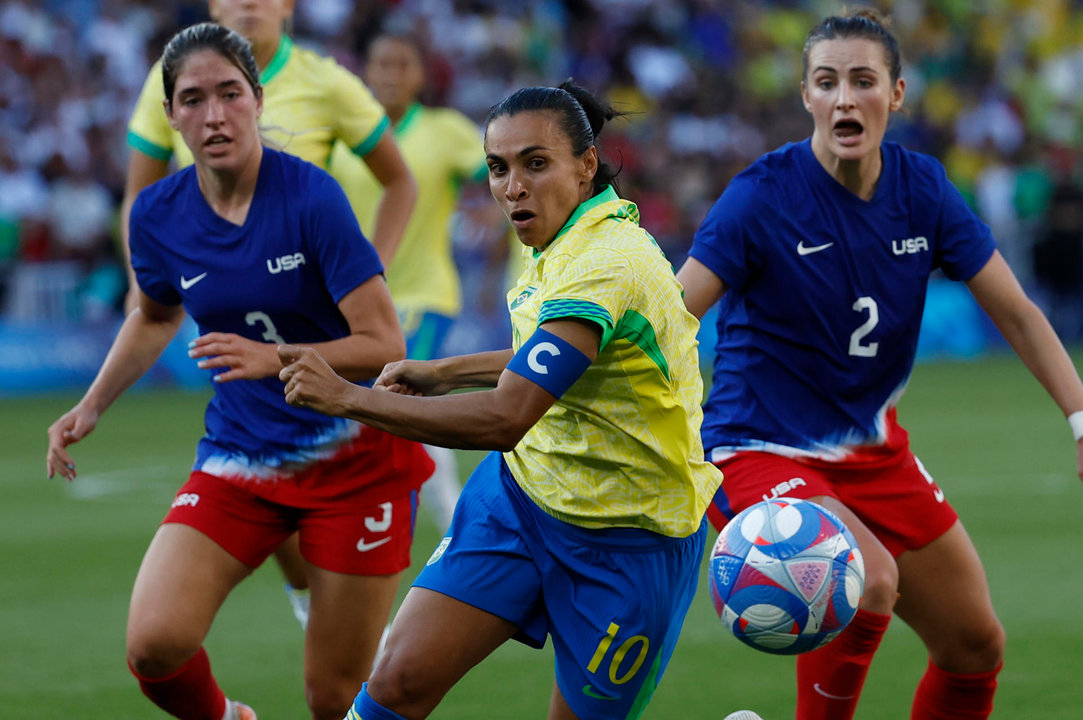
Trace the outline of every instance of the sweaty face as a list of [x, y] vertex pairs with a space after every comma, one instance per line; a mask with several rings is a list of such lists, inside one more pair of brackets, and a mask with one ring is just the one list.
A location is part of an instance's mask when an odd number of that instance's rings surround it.
[[490, 190], [494, 198], [509, 219], [520, 241], [540, 251], [553, 239], [579, 205], [592, 195], [592, 180], [597, 170], [597, 156], [595, 148], [591, 147], [580, 157], [573, 156], [571, 140], [560, 126], [559, 117], [554, 111], [524, 111], [516, 114], [497, 117], [487, 127], [485, 139]]
[[284, 22], [292, 13], [294, 6], [294, 0], [209, 0], [209, 11], [212, 18], [220, 24], [240, 34], [254, 44], [272, 43], [277, 41], [282, 32]]
[[891, 112], [900, 109], [906, 87], [902, 78], [892, 82], [885, 49], [879, 42], [862, 38], [844, 38], [820, 41], [810, 48], [808, 56], [808, 74], [802, 85], [802, 94], [805, 106], [814, 118], [813, 146], [818, 156], [831, 155], [842, 161], [860, 160], [879, 150]]
[[238, 67], [214, 50], [201, 50], [191, 54], [184, 59], [176, 78], [171, 107], [167, 106], [170, 125], [180, 133], [199, 164], [217, 170], [239, 169], [259, 149], [260, 141], [257, 123], [262, 104]]
[[369, 51], [366, 65], [365, 80], [379, 102], [386, 108], [401, 111], [415, 101], [423, 86], [424, 80], [424, 71], [422, 61], [416, 48], [407, 41], [386, 37], [375, 40]]

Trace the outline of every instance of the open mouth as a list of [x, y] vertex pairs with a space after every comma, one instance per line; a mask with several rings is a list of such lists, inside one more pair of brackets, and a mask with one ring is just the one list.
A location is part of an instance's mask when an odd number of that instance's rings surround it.
[[508, 216], [513, 223], [520, 224], [525, 223], [537, 216], [534, 213], [528, 210], [515, 210]]
[[213, 135], [205, 141], [204, 146], [209, 148], [220, 147], [229, 143], [230, 139], [223, 135]]
[[862, 135], [864, 130], [862, 124], [854, 120], [839, 120], [833, 127], [834, 134], [841, 140], [855, 139]]

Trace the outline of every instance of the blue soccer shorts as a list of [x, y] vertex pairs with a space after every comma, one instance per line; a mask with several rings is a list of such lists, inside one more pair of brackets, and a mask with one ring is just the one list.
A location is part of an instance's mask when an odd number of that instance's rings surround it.
[[398, 314], [400, 323], [403, 329], [407, 346], [406, 358], [414, 360], [430, 360], [442, 357], [441, 348], [454, 322], [454, 318], [437, 313], [426, 311], [422, 312], [416, 311], [400, 310]]
[[518, 486], [499, 452], [485, 457], [464, 487], [450, 529], [413, 585], [439, 592], [517, 624], [517, 640], [540, 649], [549, 635], [554, 639], [556, 681], [566, 702], [581, 720], [638, 718], [651, 697], [675, 648], [683, 620], [695, 593], [708, 526], [705, 520], [696, 533], [685, 538], [673, 538], [637, 528], [587, 529], [565, 523], [543, 512]]

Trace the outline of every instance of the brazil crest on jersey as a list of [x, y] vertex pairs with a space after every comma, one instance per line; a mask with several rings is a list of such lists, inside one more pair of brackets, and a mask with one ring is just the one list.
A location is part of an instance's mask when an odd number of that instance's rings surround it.
[[[185, 169], [142, 190], [131, 211], [130, 236], [132, 262], [140, 288], [154, 301], [167, 305], [182, 304], [203, 334], [214, 331], [233, 333], [262, 343], [315, 343], [346, 337], [350, 328], [336, 305], [344, 296], [383, 270], [377, 255], [361, 232], [341, 188], [325, 171], [292, 156], [264, 148], [254, 196], [244, 224], [237, 226], [214, 213], [199, 190], [194, 166]], [[287, 405], [277, 376], [256, 380], [236, 380], [214, 385], [215, 393], [205, 413], [206, 433], [198, 445], [195, 468], [211, 474], [238, 477], [272, 477], [329, 457], [361, 432], [358, 423]]]
[[515, 288], [508, 295], [516, 351], [545, 321], [579, 317], [602, 327], [599, 355], [580, 378], [527, 433], [513, 451], [504, 454], [509, 469], [526, 494], [546, 512], [566, 522], [585, 527], [639, 527], [670, 536], [685, 537], [697, 531], [707, 505], [722, 480], [720, 472], [704, 460], [700, 437], [702, 385], [695, 337], [699, 323], [685, 309], [672, 268], [652, 238], [638, 226], [638, 209], [609, 188], [580, 206], [551, 243], [532, 258]]
[[720, 451], [756, 449], [842, 461], [885, 444], [894, 425], [894, 408], [912, 371], [929, 274], [938, 269], [952, 280], [968, 281], [985, 265], [996, 249], [990, 232], [965, 203], [937, 160], [885, 141], [882, 146], [882, 172], [873, 197], [866, 202], [842, 186], [819, 164], [808, 140], [766, 154], [732, 180], [697, 232], [690, 254], [721, 278], [728, 287], [720, 308], [714, 375], [703, 428], [704, 446]]

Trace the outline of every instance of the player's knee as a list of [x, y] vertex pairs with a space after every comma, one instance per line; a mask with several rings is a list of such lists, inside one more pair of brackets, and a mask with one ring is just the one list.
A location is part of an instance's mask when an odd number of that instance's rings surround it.
[[958, 673], [972, 673], [989, 671], [999, 666], [1003, 660], [1006, 643], [1006, 632], [994, 613], [989, 612], [985, 618], [971, 618], [970, 622], [954, 623], [955, 632], [938, 634], [938, 640], [930, 650], [931, 658], [935, 665], [948, 671]]
[[429, 696], [433, 690], [425, 684], [423, 679], [409, 663], [401, 663], [385, 657], [374, 670], [368, 682], [368, 693], [377, 703], [402, 714], [406, 709], [434, 705]]
[[898, 596], [899, 575], [897, 565], [892, 557], [886, 551], [880, 552], [864, 553], [865, 567], [865, 585], [860, 606], [867, 611], [885, 615], [891, 614]]
[[177, 671], [199, 651], [200, 644], [185, 642], [175, 637], [146, 633], [129, 633], [126, 652], [129, 665], [138, 676], [146, 678], [164, 677]]
[[360, 684], [344, 683], [314, 683], [306, 680], [305, 694], [307, 703], [310, 709], [313, 720], [341, 720], [349, 710], [357, 693], [360, 688]]

